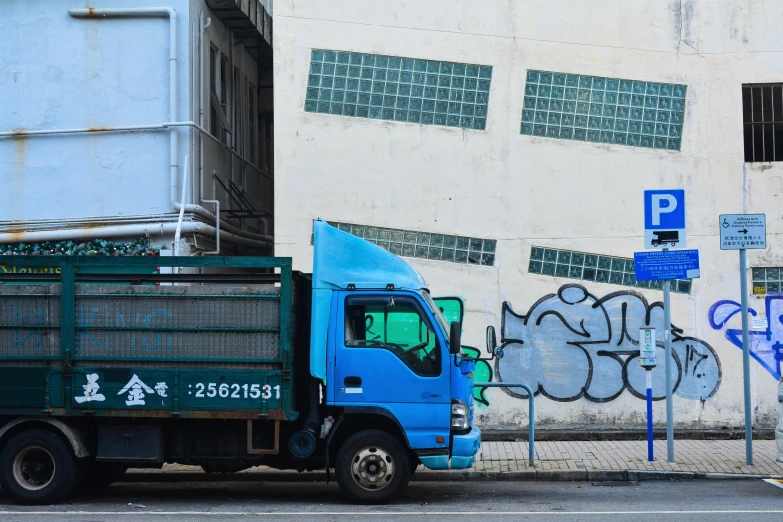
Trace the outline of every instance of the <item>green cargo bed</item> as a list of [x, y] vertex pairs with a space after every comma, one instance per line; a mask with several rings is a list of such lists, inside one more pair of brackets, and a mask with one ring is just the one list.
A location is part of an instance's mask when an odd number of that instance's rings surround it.
[[[54, 257], [14, 258], [14, 266], [26, 268], [25, 273], [0, 273], [0, 378], [0, 415], [75, 415], [79, 416], [215, 418], [293, 420], [298, 416], [292, 409], [291, 335], [292, 325], [292, 283], [290, 259], [241, 257], [189, 258], [161, 257]], [[182, 267], [174, 274], [156, 273], [156, 267]]]

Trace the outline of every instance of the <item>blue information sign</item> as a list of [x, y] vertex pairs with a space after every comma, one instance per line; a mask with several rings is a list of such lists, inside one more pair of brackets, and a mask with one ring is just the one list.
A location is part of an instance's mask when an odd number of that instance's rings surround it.
[[700, 278], [698, 250], [692, 249], [690, 250], [671, 250], [638, 252], [634, 252], [634, 267], [636, 280], [641, 281], [688, 279]]

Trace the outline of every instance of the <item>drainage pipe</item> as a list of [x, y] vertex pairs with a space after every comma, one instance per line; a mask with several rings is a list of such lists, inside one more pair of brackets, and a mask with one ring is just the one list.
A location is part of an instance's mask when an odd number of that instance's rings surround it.
[[183, 177], [182, 199], [179, 211], [179, 215], [176, 228], [173, 248], [175, 257], [180, 255], [180, 246], [181, 230], [184, 218], [186, 193], [187, 189], [188, 173], [188, 156], [185, 156], [184, 162]]
[[[204, 33], [211, 24], [211, 17], [204, 24], [203, 15], [203, 11], [199, 11], [199, 32], [198, 39], [199, 51], [198, 55], [199, 65], [199, 74], [198, 78], [199, 86], [199, 96], [198, 100], [199, 118], [199, 127], [204, 128], [204, 109], [203, 105], [204, 99]], [[204, 194], [204, 147], [203, 132], [199, 132], [199, 152], [200, 156], [199, 161], [199, 203], [212, 203], [214, 213], [216, 217], [215, 223], [218, 231], [220, 230], [220, 202], [215, 196], [213, 190], [213, 200], [206, 200]], [[218, 233], [216, 237], [216, 246], [215, 251], [203, 253], [206, 255], [220, 255], [220, 234]], [[213, 178], [215, 177], [215, 173], [213, 169]]]
[[[25, 232], [12, 232], [0, 233], [0, 244], [8, 243], [74, 240], [147, 235], [163, 235], [175, 233], [179, 224], [175, 222], [116, 225], [78, 229], [60, 229]], [[230, 233], [223, 230], [219, 231], [213, 226], [200, 222], [183, 222], [180, 227], [180, 233], [185, 234], [195, 233], [213, 236], [221, 235], [222, 240], [249, 247], [256, 248], [268, 247], [270, 243]]]
[[[168, 129], [173, 131], [172, 127], [189, 127], [194, 129], [211, 140], [215, 142], [239, 160], [249, 164], [249, 162], [233, 150], [229, 148], [217, 138], [213, 136], [201, 126], [192, 121], [184, 121], [182, 122], [168, 122], [157, 124], [110, 127], [87, 127], [81, 128], [59, 129], [26, 130], [0, 131], [0, 137], [17, 138], [22, 138], [28, 136], [36, 136], [66, 134], [87, 133], [103, 133], [131, 131], [162, 130]], [[271, 180], [275, 179], [270, 174], [262, 170], [254, 165], [250, 164], [262, 176]]]

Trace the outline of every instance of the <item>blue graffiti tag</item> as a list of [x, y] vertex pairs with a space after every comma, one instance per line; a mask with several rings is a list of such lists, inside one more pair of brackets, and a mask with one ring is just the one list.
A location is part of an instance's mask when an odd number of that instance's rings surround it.
[[[46, 317], [43, 311], [38, 310], [34, 310], [21, 317], [18, 311], [15, 311], [13, 315], [13, 323], [16, 327], [20, 325], [27, 326], [40, 326], [45, 327]], [[32, 339], [36, 339], [29, 348], [33, 349], [38, 348], [44, 343], [44, 334], [39, 330], [33, 330], [23, 336], [20, 336], [20, 329], [14, 329], [14, 347], [18, 349], [22, 348]], [[19, 308], [17, 304], [16, 308]]]
[[[166, 310], [161, 309], [153, 312], [148, 315], [141, 326], [142, 329], [148, 328], [152, 326], [150, 323], [156, 316], [163, 316], [173, 320], [173, 315]], [[145, 332], [142, 337], [142, 341], [144, 345], [145, 350], [150, 351], [157, 351], [160, 346], [159, 332], [154, 331], [153, 336], [155, 343], [151, 348], [147, 343], [147, 338], [148, 332]], [[170, 331], [167, 332], [167, 351], [171, 351], [173, 333]]]
[[92, 322], [93, 321], [98, 310], [94, 309], [89, 315], [86, 321], [84, 319], [84, 313], [82, 309], [76, 309], [77, 323], [76, 330], [77, 334], [75, 350], [78, 352], [82, 349], [82, 339], [85, 335], [97, 348], [102, 348], [101, 344], [87, 331], [85, 329], [90, 327]]
[[[139, 336], [144, 350], [151, 352], [158, 351], [162, 344], [161, 334], [165, 334], [166, 340], [166, 351], [172, 351], [173, 331], [157, 331], [156, 319], [173, 319], [173, 315], [165, 309], [159, 309], [152, 312], [143, 317], [138, 311], [135, 318], [135, 328], [127, 325], [125, 319], [121, 313], [106, 313], [103, 322], [97, 320], [98, 309], [94, 308], [85, 319], [85, 311], [77, 308], [76, 347], [77, 352], [87, 348], [83, 343], [83, 338], [99, 349], [112, 350], [112, 343], [118, 342], [118, 336], [109, 334], [111, 330], [123, 330], [129, 335], [130, 350], [136, 350], [136, 336]], [[104, 344], [101, 344], [91, 332], [104, 331]], [[101, 324], [94, 324], [96, 321]]]
[[[766, 331], [749, 331], [749, 349], [750, 355], [776, 379], [781, 380], [781, 360], [783, 360], [783, 321], [783, 296], [768, 296], [765, 300], [767, 322]], [[741, 305], [735, 301], [729, 300], [719, 300], [709, 308], [708, 318], [711, 327], [716, 330], [720, 330], [727, 326], [728, 321], [737, 314], [741, 312]], [[725, 337], [738, 348], [742, 349], [742, 330], [735, 328], [725, 328]], [[749, 314], [755, 316], [759, 315], [754, 309], [749, 308]]]

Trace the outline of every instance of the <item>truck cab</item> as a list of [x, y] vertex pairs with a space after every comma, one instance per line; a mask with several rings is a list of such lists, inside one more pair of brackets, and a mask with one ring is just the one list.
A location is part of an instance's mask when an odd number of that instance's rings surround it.
[[[433, 300], [422, 276], [401, 259], [378, 246], [336, 229], [320, 220], [314, 223], [314, 250], [310, 368], [312, 377], [325, 380], [325, 407], [353, 425], [368, 423], [368, 431], [377, 431], [360, 444], [349, 444], [350, 450], [341, 452], [336, 465], [338, 479], [346, 493], [358, 500], [387, 497], [384, 488], [395, 489], [395, 476], [405, 483], [419, 462], [429, 469], [464, 469], [472, 466], [480, 444], [480, 430], [472, 426], [473, 412], [473, 362], [462, 358], [460, 351], [460, 323], [448, 323]], [[395, 438], [407, 455], [395, 458], [392, 444], [382, 445], [384, 437]], [[340, 458], [350, 461], [350, 465], [341, 463]]]

